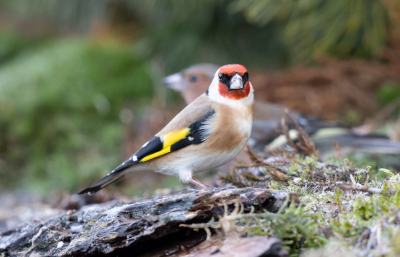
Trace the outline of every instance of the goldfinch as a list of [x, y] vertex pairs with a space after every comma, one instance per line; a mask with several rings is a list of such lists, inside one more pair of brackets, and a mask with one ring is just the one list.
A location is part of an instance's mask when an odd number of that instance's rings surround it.
[[250, 136], [253, 120], [254, 91], [249, 79], [249, 74], [244, 66], [237, 64], [221, 66], [215, 73], [208, 89], [173, 118], [165, 127], [128, 159], [104, 177], [77, 194], [94, 193], [133, 171], [142, 170], [151, 170], [168, 175], [176, 175], [185, 183], [191, 183], [204, 188], [209, 188], [194, 177], [194, 173], [205, 171], [216, 168], [232, 160], [242, 149], [246, 144]]

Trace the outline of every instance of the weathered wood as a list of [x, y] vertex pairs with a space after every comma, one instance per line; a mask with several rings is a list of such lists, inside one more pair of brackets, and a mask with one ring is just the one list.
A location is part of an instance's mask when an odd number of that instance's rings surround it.
[[273, 237], [259, 236], [240, 238], [229, 238], [222, 240], [216, 236], [213, 236], [210, 240], [203, 242], [187, 251], [182, 251], [171, 256], [172, 257], [238, 257], [253, 256], [276, 257], [289, 256], [288, 250], [280, 250], [280, 246], [281, 240]]
[[196, 232], [191, 229], [178, 226], [182, 224], [188, 224], [208, 222], [212, 217], [216, 219], [224, 214], [224, 203], [233, 210], [235, 203], [242, 203], [246, 211], [250, 211], [252, 206], [257, 210], [266, 209], [275, 213], [290, 194], [285, 192], [258, 188], [217, 188], [209, 191], [189, 190], [183, 191], [176, 194], [127, 204], [104, 205], [95, 205], [87, 206], [73, 213], [66, 213], [42, 223], [35, 222], [0, 234], [0, 256], [90, 256], [102, 254], [109, 256], [141, 256], [146, 253], [153, 252], [166, 251], [170, 253], [194, 246], [206, 239], [204, 231]]

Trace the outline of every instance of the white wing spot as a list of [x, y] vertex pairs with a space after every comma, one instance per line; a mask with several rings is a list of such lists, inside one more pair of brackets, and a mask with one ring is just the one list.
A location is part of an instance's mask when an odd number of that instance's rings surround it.
[[138, 159], [136, 155], [133, 155], [132, 157], [132, 161], [137, 161], [137, 159]]
[[195, 139], [193, 137], [189, 136], [188, 139], [189, 141], [193, 141]]
[[142, 147], [148, 146], [146, 145], [150, 142], [146, 142]]

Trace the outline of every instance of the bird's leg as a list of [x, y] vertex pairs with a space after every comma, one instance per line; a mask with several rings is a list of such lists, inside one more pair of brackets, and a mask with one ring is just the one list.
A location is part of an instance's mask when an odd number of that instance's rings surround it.
[[191, 183], [197, 186], [201, 187], [206, 190], [211, 189], [210, 187], [204, 184], [200, 181], [197, 179], [193, 177], [188, 181]]

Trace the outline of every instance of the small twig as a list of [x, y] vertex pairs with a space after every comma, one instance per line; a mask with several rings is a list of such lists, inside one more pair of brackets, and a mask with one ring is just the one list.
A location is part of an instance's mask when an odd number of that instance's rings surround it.
[[270, 178], [268, 177], [258, 177], [251, 173], [242, 173], [242, 176], [248, 180], [250, 180], [256, 182], [264, 182], [270, 180]]
[[19, 253], [22, 254], [24, 256], [25, 256], [35, 248], [36, 246], [35, 242], [38, 238], [43, 232], [43, 231], [48, 230], [48, 228], [44, 226], [42, 227], [41, 227], [37, 234], [34, 236], [33, 237], [31, 241], [32, 243], [30, 247], [30, 248], [25, 251]]
[[256, 163], [258, 164], [242, 165], [235, 165], [234, 168], [239, 169], [247, 168], [262, 167], [274, 167], [273, 165], [265, 163]]
[[286, 182], [290, 180], [293, 180], [293, 178], [289, 177], [285, 177], [283, 173], [276, 170], [273, 170], [269, 171], [269, 173], [274, 180], [277, 181], [281, 181]]
[[382, 193], [382, 189], [374, 188], [368, 188], [367, 186], [363, 186], [347, 185], [335, 185], [338, 187], [343, 190], [352, 190], [366, 192], [373, 194], [378, 194]]
[[336, 152], [337, 156], [336, 158], [337, 160], [341, 160], [342, 158], [341, 149], [339, 145], [336, 141], [333, 142]]
[[346, 238], [337, 232], [336, 231], [332, 231], [332, 232], [335, 236], [341, 240], [348, 242], [350, 241], [348, 240], [350, 239]]
[[265, 148], [268, 153], [272, 156], [277, 156], [277, 153], [273, 150], [267, 145], [266, 144]]
[[283, 133], [285, 136], [289, 145], [295, 150], [297, 149], [294, 143], [290, 137], [289, 132], [288, 125], [287, 127], [285, 119], [283, 116], [281, 119], [281, 122]]
[[259, 163], [263, 163], [263, 162], [251, 148], [250, 146], [246, 145], [245, 149], [244, 149], [245, 151], [248, 155], [252, 162]]
[[290, 139], [289, 135], [288, 128], [285, 123], [283, 116], [282, 119], [282, 126], [286, 137], [289, 143], [295, 150], [301, 154], [306, 155], [313, 155], [318, 157], [319, 155], [318, 151], [316, 150], [314, 142], [310, 139], [309, 135], [305, 132], [295, 119], [292, 117], [287, 109], [285, 109], [285, 114], [288, 119], [294, 126], [298, 133], [297, 137], [298, 143], [296, 144]]
[[331, 183], [333, 184], [317, 182], [310, 183], [312, 182], [307, 182], [307, 185], [310, 187], [316, 186], [323, 187], [337, 188], [348, 191], [352, 190], [356, 191], [367, 192], [373, 194], [378, 194], [382, 193], [382, 189], [376, 188], [370, 188], [366, 186], [352, 185], [347, 184], [343, 184]]

